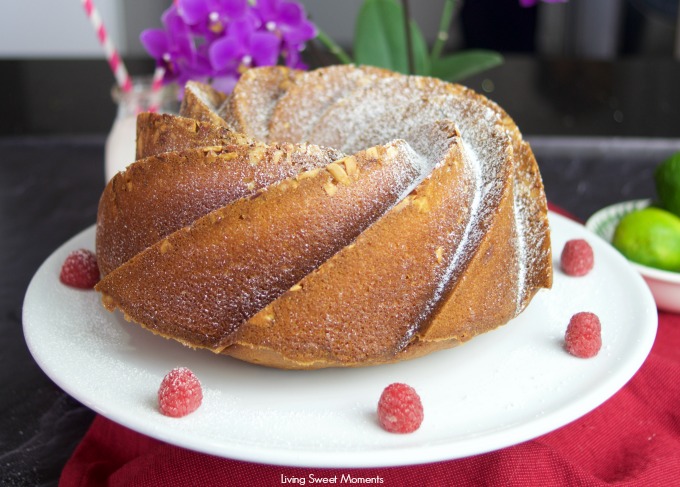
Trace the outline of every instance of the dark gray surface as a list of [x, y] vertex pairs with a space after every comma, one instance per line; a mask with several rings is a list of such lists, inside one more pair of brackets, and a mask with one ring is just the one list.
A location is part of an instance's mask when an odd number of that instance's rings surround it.
[[[524, 134], [538, 135], [660, 137], [680, 138], [680, 62], [669, 58], [628, 58], [610, 62], [599, 62], [564, 59], [542, 59], [526, 55], [510, 55], [502, 65], [465, 80], [464, 84], [496, 101], [513, 117]], [[114, 80], [104, 58], [96, 60], [0, 60], [0, 135], [100, 134], [109, 131], [115, 112], [110, 92]], [[148, 59], [127, 59], [126, 64], [132, 74], [151, 75], [154, 64]]]
[[69, 238], [95, 221], [97, 202], [103, 186], [103, 137], [61, 140], [41, 138], [0, 139], [0, 338], [0, 382], [2, 389], [0, 400], [0, 484], [11, 486], [55, 485], [63, 465], [91, 421], [94, 414], [60, 391], [41, 371], [30, 356], [23, 337], [21, 315], [24, 294], [33, 274], [50, 253]]
[[653, 169], [672, 154], [680, 150], [680, 139], [637, 138], [563, 137], [542, 137], [527, 137], [534, 151], [540, 168], [547, 194], [549, 200], [569, 211], [583, 221], [602, 207], [626, 200], [656, 197], [653, 178]]
[[[39, 266], [60, 244], [95, 221], [96, 208], [103, 186], [103, 137], [82, 137], [44, 138], [0, 138], [0, 302], [0, 378], [3, 392], [0, 398], [0, 484], [12, 486], [56, 485], [62, 467], [91, 422], [93, 413], [66, 395], [47, 378], [30, 356], [23, 338], [21, 316], [23, 296], [33, 274]], [[531, 141], [538, 158], [549, 200], [583, 219], [602, 206], [626, 199], [654, 196], [652, 173], [654, 167], [675, 150], [680, 150], [680, 140], [641, 139], [555, 138], [532, 137]]]

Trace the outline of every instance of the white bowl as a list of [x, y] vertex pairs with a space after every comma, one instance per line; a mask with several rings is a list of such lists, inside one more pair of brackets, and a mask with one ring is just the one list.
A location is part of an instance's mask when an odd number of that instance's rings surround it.
[[[655, 299], [658, 309], [673, 312], [680, 312], [680, 273], [662, 270], [642, 265], [629, 260], [630, 264], [641, 274], [649, 287]], [[587, 220], [586, 227], [591, 231], [610, 243], [617, 225], [623, 216], [635, 210], [645, 208], [651, 204], [651, 200], [643, 199], [624, 202], [612, 205], [599, 210]]]

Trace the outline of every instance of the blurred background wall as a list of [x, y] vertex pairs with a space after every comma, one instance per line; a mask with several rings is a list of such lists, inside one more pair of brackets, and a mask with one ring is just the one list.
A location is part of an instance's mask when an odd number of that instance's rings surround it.
[[[463, 80], [469, 87], [485, 93], [506, 108], [529, 134], [666, 136], [679, 137], [680, 123], [680, 64], [680, 17], [677, 0], [570, 0], [564, 3], [540, 3], [535, 8], [521, 9], [518, 0], [457, 0], [457, 10], [447, 49], [486, 48], [504, 53], [507, 62], [491, 71]], [[0, 136], [31, 134], [103, 134], [110, 129], [116, 108], [110, 95], [114, 80], [101, 48], [79, 0], [0, 0], [0, 121]], [[155, 63], [140, 46], [139, 35], [144, 28], [161, 26], [160, 16], [173, 0], [93, 0], [102, 15], [115, 45], [120, 49], [131, 75], [151, 75]], [[364, 0], [301, 0], [312, 20], [345, 48], [351, 48], [356, 15]], [[444, 0], [409, 0], [412, 14], [430, 43], [435, 37]], [[331, 55], [311, 56], [316, 50], [309, 49], [311, 65], [335, 62]], [[641, 90], [654, 91], [653, 101], [640, 97]]]
[[[458, 14], [451, 31], [449, 48], [472, 47], [485, 47], [504, 52], [534, 52], [546, 56], [563, 56], [590, 59], [611, 59], [618, 56], [638, 55], [651, 56], [673, 56], [680, 60], [680, 16], [678, 12], [678, 0], [573, 0], [560, 4], [541, 4], [537, 8], [523, 9], [518, 6], [518, 0], [460, 0], [458, 4]], [[55, 58], [101, 58], [102, 52], [78, 0], [0, 0], [0, 59]], [[124, 56], [141, 57], [146, 55], [137, 39], [144, 28], [160, 25], [160, 14], [170, 4], [170, 0], [95, 0], [112, 38]], [[301, 0], [312, 20], [343, 46], [350, 47], [353, 35], [354, 18], [363, 0]], [[411, 0], [411, 9], [416, 20], [430, 42], [436, 33], [444, 0]]]

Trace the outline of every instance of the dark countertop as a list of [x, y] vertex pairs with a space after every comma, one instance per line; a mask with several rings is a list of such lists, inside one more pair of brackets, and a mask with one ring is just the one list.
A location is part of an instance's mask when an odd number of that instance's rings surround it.
[[[94, 413], [67, 396], [48, 379], [31, 357], [23, 338], [21, 317], [23, 296], [35, 270], [60, 244], [95, 221], [97, 202], [104, 185], [103, 165], [105, 133], [112, 121], [113, 109], [91, 110], [108, 103], [108, 94], [97, 94], [89, 106], [61, 111], [66, 132], [49, 126], [41, 107], [25, 117], [18, 129], [12, 110], [3, 114], [0, 135], [0, 329], [0, 373], [3, 393], [0, 399], [0, 485], [56, 485], [62, 467], [88, 427]], [[568, 69], [522, 58], [470, 83], [492, 82], [496, 88], [490, 93], [516, 120], [534, 146], [549, 200], [583, 219], [602, 206], [622, 200], [654, 196], [652, 169], [671, 153], [680, 150], [680, 90], [671, 91], [670, 78], [680, 87], [680, 63], [652, 62], [648, 67], [640, 60], [629, 66], [579, 63], [582, 77], [574, 64]], [[79, 76], [100, 71], [92, 62], [74, 63]], [[83, 114], [92, 112], [86, 129], [69, 119], [80, 109]], [[6, 63], [0, 61], [0, 81], [7, 73]], [[56, 82], [52, 96], [65, 87]], [[582, 78], [582, 86], [574, 86], [574, 78]], [[91, 80], [106, 78], [92, 73]], [[594, 79], [585, 73], [601, 73]], [[544, 87], [540, 80], [552, 80]], [[629, 77], [624, 80], [620, 77], [624, 71]], [[30, 103], [22, 98], [16, 104]], [[614, 115], [621, 109], [623, 117]]]
[[[516, 55], [507, 57], [504, 64], [466, 80], [465, 84], [495, 100], [514, 118], [524, 134], [537, 135], [652, 137], [679, 138], [680, 131], [680, 63], [669, 58], [649, 59], [631, 58], [612, 62], [542, 59]], [[4, 108], [0, 121], [0, 135], [105, 134], [109, 129], [116, 110], [110, 95], [113, 78], [104, 60], [58, 60], [0, 61], [0, 106]], [[131, 75], [151, 75], [154, 66], [147, 60], [125, 60]]]
[[0, 485], [37, 485], [58, 478], [61, 468], [92, 418], [93, 414], [60, 391], [41, 371], [30, 356], [23, 337], [21, 316], [23, 297], [32, 275], [40, 264], [63, 242], [95, 221], [98, 198], [103, 186], [103, 137], [70, 138], [0, 138], [0, 264], [1, 273], [0, 282], [0, 365], [3, 394], [0, 403]]

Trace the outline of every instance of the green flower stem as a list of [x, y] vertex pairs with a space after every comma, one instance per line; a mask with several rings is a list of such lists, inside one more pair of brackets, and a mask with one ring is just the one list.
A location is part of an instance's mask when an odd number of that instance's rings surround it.
[[413, 48], [411, 34], [410, 22], [411, 18], [408, 0], [402, 0], [402, 5], [404, 21], [405, 37], [407, 57], [407, 61], [408, 71], [409, 74], [414, 74], [415, 71], [414, 66], [414, 61]]
[[317, 27], [317, 40], [322, 44], [334, 55], [344, 64], [350, 64], [354, 62], [349, 55], [325, 33]]
[[433, 46], [430, 58], [432, 62], [433, 62], [439, 58], [448, 38], [450, 26], [452, 21], [455, 8], [455, 0], [446, 0], [444, 6], [440, 22], [439, 30]]

